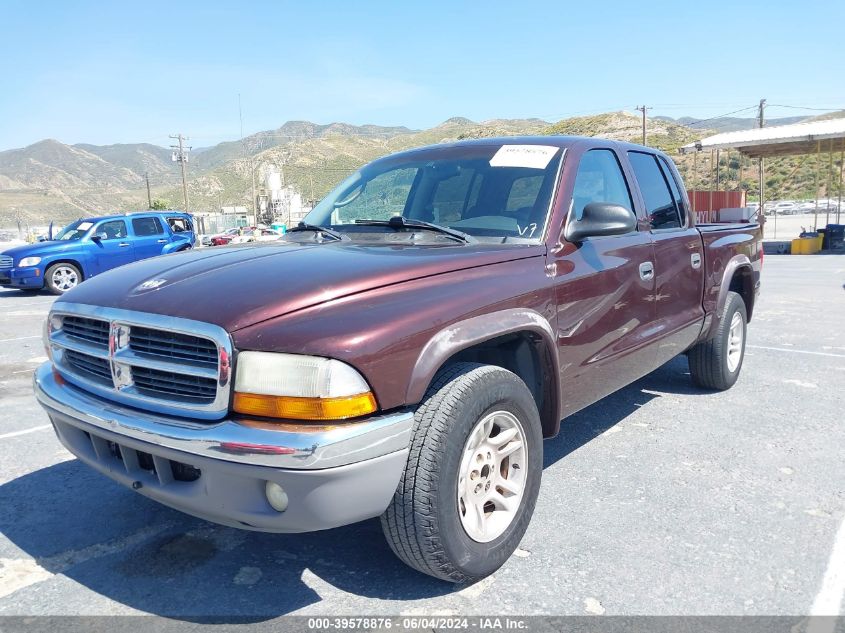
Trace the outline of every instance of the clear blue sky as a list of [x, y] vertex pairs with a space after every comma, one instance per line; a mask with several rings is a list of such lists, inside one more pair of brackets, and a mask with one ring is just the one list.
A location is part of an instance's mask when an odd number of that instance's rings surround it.
[[[197, 147], [239, 137], [238, 98], [241, 94], [245, 134], [278, 126], [290, 119], [430, 127], [453, 115], [477, 120], [536, 116], [550, 120], [650, 104], [655, 115], [710, 117], [755, 104], [763, 96], [772, 104], [845, 108], [845, 2], [806, 0], [799, 2], [567, 2], [563, 0], [504, 2], [195, 2], [191, 0], [128, 2], [43, 2], [0, 0], [0, 63], [4, 84], [0, 107], [0, 149], [23, 146], [47, 137], [71, 143], [149, 142], [166, 145], [170, 133], [185, 132]], [[807, 114], [811, 111], [770, 108], [768, 117]]]

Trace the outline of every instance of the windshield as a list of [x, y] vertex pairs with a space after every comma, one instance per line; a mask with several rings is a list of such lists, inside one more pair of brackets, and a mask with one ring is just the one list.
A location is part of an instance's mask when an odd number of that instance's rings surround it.
[[54, 238], [55, 240], [70, 241], [81, 239], [90, 229], [93, 225], [93, 222], [79, 220], [70, 224], [60, 231]]
[[[374, 229], [355, 225], [365, 220], [386, 220], [394, 216], [423, 221], [458, 230], [482, 241], [539, 241], [543, 235], [562, 152], [559, 147], [539, 145], [498, 145], [468, 145], [429, 149], [380, 160], [366, 166], [348, 178], [319, 203], [303, 220], [309, 224], [333, 228], [348, 234]], [[443, 239], [434, 234], [425, 236], [431, 239]]]

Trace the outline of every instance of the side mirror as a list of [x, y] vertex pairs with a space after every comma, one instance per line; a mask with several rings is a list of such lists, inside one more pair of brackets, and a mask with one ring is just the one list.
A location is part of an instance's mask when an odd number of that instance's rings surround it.
[[91, 237], [92, 241], [97, 242], [107, 239], [107, 235], [104, 233], [101, 233], [97, 234], [93, 234]]
[[591, 202], [584, 207], [582, 217], [577, 220], [573, 218], [567, 225], [564, 235], [568, 242], [580, 242], [588, 237], [622, 235], [636, 230], [637, 224], [636, 218], [632, 211], [621, 205], [599, 202]]

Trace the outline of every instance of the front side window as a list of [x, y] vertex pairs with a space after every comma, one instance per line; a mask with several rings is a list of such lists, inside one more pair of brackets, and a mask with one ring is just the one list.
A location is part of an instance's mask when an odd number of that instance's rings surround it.
[[641, 152], [629, 152], [628, 155], [645, 203], [648, 216], [652, 229], [658, 229], [677, 228], [681, 226], [679, 214], [665, 177], [654, 155]]
[[133, 230], [136, 236], [146, 236], [159, 235], [163, 233], [163, 229], [157, 217], [146, 217], [144, 218], [134, 218], [132, 221]]
[[127, 230], [125, 221], [121, 220], [115, 220], [111, 221], [107, 221], [100, 224], [95, 231], [95, 235], [99, 236], [101, 240], [124, 239], [127, 235]]
[[[535, 145], [492, 145], [480, 144], [415, 151], [376, 161], [352, 175], [325, 198], [303, 220], [308, 224], [330, 227], [345, 233], [353, 239], [383, 239], [385, 228], [365, 227], [360, 223], [370, 220], [384, 221], [396, 216], [432, 223], [461, 231], [483, 241], [539, 241], [542, 237], [563, 151], [558, 147]], [[414, 239], [444, 241], [443, 235], [432, 232], [414, 232]]]
[[614, 152], [607, 149], [594, 149], [585, 153], [581, 159], [576, 176], [573, 192], [572, 211], [574, 218], [580, 220], [583, 216], [583, 210], [586, 205], [593, 202], [598, 202], [615, 204], [625, 207], [633, 212], [633, 204], [627, 184], [619, 163]]

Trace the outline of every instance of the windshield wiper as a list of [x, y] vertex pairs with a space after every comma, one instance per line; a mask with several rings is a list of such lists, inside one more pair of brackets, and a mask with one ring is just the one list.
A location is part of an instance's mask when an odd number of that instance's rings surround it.
[[440, 233], [463, 243], [472, 243], [476, 242], [475, 238], [463, 232], [447, 227], [421, 220], [405, 218], [404, 216], [393, 216], [389, 220], [369, 219], [358, 219], [354, 222], [359, 225], [378, 226], [387, 226], [395, 229], [406, 228], [421, 228]]
[[345, 239], [350, 239], [334, 229], [317, 225], [314, 225], [303, 222], [299, 222], [297, 226], [292, 228], [287, 231], [289, 233], [307, 231], [312, 231], [329, 237], [336, 241], [344, 240]]

